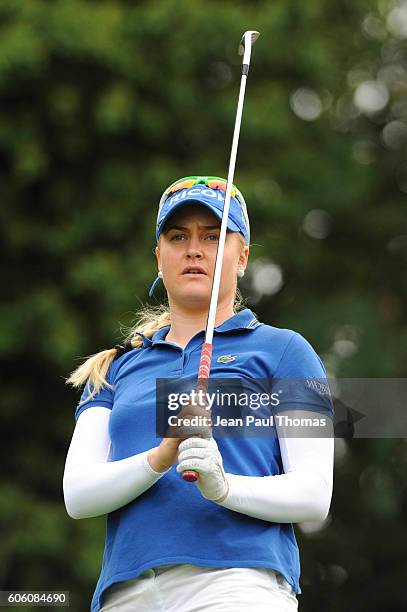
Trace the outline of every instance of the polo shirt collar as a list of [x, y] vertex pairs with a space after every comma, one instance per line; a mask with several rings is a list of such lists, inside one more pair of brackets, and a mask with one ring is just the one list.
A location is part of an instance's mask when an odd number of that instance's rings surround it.
[[220, 333], [233, 330], [242, 329], [252, 329], [259, 324], [258, 320], [254, 314], [250, 309], [246, 308], [246, 309], [240, 311], [225, 321], [217, 327], [215, 327], [215, 331]]
[[[228, 319], [214, 329], [215, 333], [221, 333], [238, 330], [251, 330], [261, 324], [257, 319], [253, 312], [249, 309], [245, 308]], [[160, 343], [165, 343], [164, 338], [169, 330], [171, 325], [167, 325], [156, 332], [151, 339], [146, 337], [145, 335], [140, 332], [135, 332], [142, 337], [144, 347], [151, 346]]]

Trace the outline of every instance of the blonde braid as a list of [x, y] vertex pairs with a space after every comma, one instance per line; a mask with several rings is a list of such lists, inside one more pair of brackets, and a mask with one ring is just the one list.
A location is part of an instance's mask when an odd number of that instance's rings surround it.
[[[128, 330], [125, 340], [126, 347], [121, 351], [116, 347], [99, 352], [88, 357], [77, 369], [72, 372], [66, 380], [66, 384], [71, 385], [77, 389], [87, 383], [92, 390], [87, 399], [91, 399], [104, 387], [111, 388], [112, 386], [106, 380], [107, 373], [112, 362], [117, 356], [129, 349], [140, 348], [143, 346], [143, 340], [139, 333], [151, 339], [156, 332], [160, 329], [171, 324], [171, 315], [168, 305], [161, 304], [157, 306], [146, 305], [139, 312], [135, 323]], [[246, 307], [244, 299], [238, 288], [237, 288], [234, 303], [234, 313]]]

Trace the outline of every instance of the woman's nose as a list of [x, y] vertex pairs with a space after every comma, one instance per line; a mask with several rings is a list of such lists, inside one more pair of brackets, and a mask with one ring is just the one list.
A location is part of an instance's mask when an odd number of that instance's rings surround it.
[[199, 237], [197, 236], [191, 235], [189, 241], [188, 240], [187, 254], [190, 256], [202, 256], [202, 245], [200, 244]]

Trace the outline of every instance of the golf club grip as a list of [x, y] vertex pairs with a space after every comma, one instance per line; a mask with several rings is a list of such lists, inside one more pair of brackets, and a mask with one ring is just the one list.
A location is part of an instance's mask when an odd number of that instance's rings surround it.
[[[198, 373], [197, 391], [202, 390], [206, 393], [208, 386], [208, 381], [210, 370], [211, 365], [212, 347], [212, 343], [204, 343], [201, 350], [200, 363]], [[183, 479], [188, 482], [195, 482], [199, 477], [198, 473], [192, 470], [185, 470], [182, 475]]]
[[212, 350], [212, 343], [204, 342], [201, 351], [200, 361], [198, 373], [198, 381], [197, 389], [202, 388], [207, 389], [207, 380], [203, 383], [200, 379], [208, 379], [210, 373]]

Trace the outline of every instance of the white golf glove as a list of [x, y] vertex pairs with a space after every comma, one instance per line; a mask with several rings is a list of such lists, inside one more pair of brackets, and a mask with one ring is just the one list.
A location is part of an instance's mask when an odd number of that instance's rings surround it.
[[178, 463], [177, 472], [181, 473], [187, 470], [191, 470], [196, 471], [199, 475], [198, 480], [195, 482], [204, 498], [214, 501], [222, 501], [227, 496], [228, 490], [228, 482], [223, 467], [223, 461], [216, 442], [214, 438], [205, 439], [192, 437], [183, 441], [179, 446]]

